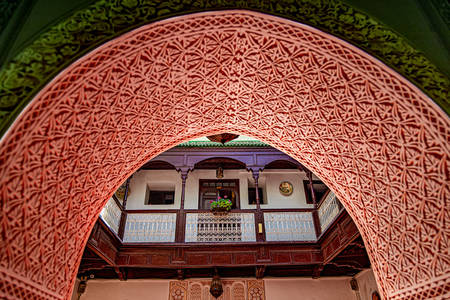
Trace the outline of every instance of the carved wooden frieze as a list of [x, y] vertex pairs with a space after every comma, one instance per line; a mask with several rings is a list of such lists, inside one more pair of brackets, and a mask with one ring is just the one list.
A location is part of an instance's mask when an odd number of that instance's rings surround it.
[[209, 292], [211, 280], [200, 280], [191, 279], [193, 280], [175, 281], [170, 281], [169, 286], [169, 300], [246, 300], [265, 300], [265, 289], [263, 280], [228, 279], [221, 279], [224, 292], [220, 297], [214, 298]]

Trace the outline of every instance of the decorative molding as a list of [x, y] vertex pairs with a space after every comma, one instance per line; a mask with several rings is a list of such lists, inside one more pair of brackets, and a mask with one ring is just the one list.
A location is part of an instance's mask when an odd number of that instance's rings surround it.
[[186, 149], [175, 147], [155, 157], [152, 161], [162, 161], [170, 164], [177, 170], [193, 170], [196, 164], [214, 158], [225, 158], [233, 160], [243, 164], [249, 170], [261, 170], [271, 163], [278, 160], [288, 161], [294, 165], [299, 165], [298, 161], [295, 160], [281, 151], [278, 150], [271, 147], [269, 148], [264, 147], [256, 149], [254, 148], [242, 148], [238, 149], [227, 147], [215, 149], [190, 148]]
[[65, 298], [63, 296], [53, 292], [44, 286], [35, 283], [26, 278], [16, 274], [13, 274], [8, 270], [0, 266], [0, 299], [31, 299], [54, 300], [61, 300]]
[[450, 274], [448, 273], [438, 278], [436, 278], [428, 282], [421, 283], [421, 284], [414, 288], [409, 288], [397, 291], [391, 295], [391, 299], [395, 300], [416, 299], [450, 299]]
[[[241, 280], [221, 279], [224, 291], [222, 295], [216, 299], [223, 300], [265, 300], [265, 289], [263, 280]], [[191, 280], [177, 281], [170, 281], [169, 286], [169, 300], [208, 300], [213, 299], [209, 292], [211, 280], [201, 280], [189, 279]]]
[[247, 291], [248, 295], [247, 299], [256, 300], [265, 300], [265, 292], [264, 281], [262, 280], [248, 280], [246, 281], [247, 285]]
[[102, 208], [117, 188], [137, 169], [155, 156], [184, 141], [202, 136], [226, 132], [252, 136], [285, 152], [321, 178], [337, 196], [354, 220], [365, 242], [382, 297], [389, 298], [400, 289], [418, 290], [420, 285], [450, 273], [448, 242], [450, 237], [448, 199], [450, 120], [428, 97], [402, 77], [366, 53], [334, 37], [308, 26], [259, 13], [243, 11], [221, 11], [180, 17], [144, 26], [102, 46], [68, 67], [37, 95], [0, 143], [0, 237], [0, 265], [11, 273], [20, 275], [61, 295], [69, 295], [86, 240]]
[[280, 16], [313, 26], [350, 42], [378, 58], [414, 83], [425, 92], [448, 113], [450, 109], [449, 98], [450, 82], [423, 54], [416, 50], [392, 30], [360, 11], [338, 1], [318, 0], [298, 0], [280, 5], [278, 0], [234, 1], [178, 1], [161, 2], [148, 0], [134, 1], [113, 1], [101, 0], [86, 8], [76, 12], [60, 23], [50, 28], [18, 55], [0, 71], [0, 134], [4, 134], [14, 120], [40, 89], [66, 67], [86, 53], [99, 45], [139, 26], [169, 17], [202, 11], [230, 9], [249, 9]]
[[224, 144], [215, 142], [207, 141], [188, 141], [177, 145], [177, 148], [187, 147], [188, 148], [194, 148], [198, 147], [204, 148], [202, 147], [209, 148], [222, 148], [243, 147], [270, 147], [270, 145], [268, 145], [262, 142], [258, 141], [231, 141]]
[[188, 300], [188, 282], [186, 281], [170, 281], [169, 284], [169, 300]]

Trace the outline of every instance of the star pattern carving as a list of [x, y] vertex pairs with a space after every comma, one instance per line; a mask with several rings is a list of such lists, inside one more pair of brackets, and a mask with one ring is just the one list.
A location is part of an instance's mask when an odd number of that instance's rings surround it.
[[41, 299], [69, 297], [80, 259], [90, 231], [106, 201], [128, 176], [151, 158], [181, 142], [197, 137], [227, 132], [252, 136], [289, 154], [323, 179], [338, 196], [356, 223], [363, 237], [381, 293], [388, 299], [423, 299], [448, 293], [450, 276], [449, 229], [449, 118], [418, 89], [374, 58], [334, 37], [304, 25], [257, 13], [237, 11], [203, 13], [175, 18], [144, 26], [103, 45], [67, 68], [39, 93], [14, 124], [0, 144], [0, 215], [0, 295], [14, 295], [18, 298]]

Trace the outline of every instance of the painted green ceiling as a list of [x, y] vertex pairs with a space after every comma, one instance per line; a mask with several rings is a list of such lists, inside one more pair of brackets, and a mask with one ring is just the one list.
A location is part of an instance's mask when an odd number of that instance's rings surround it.
[[0, 71], [0, 134], [3, 134], [5, 130], [37, 91], [65, 66], [96, 46], [122, 33], [147, 23], [172, 16], [201, 11], [234, 8], [250, 9], [280, 16], [308, 24], [340, 37], [374, 55], [422, 89], [446, 111], [449, 112], [449, 101], [448, 97], [450, 66], [449, 61], [449, 4], [444, 0], [346, 0], [342, 2], [329, 0], [259, 0], [241, 1], [219, 0], [174, 0], [165, 2], [145, 0], [73, 0], [69, 1], [53, 0], [2, 0], [0, 4], [0, 63], [2, 67]]
[[[435, 65], [439, 66], [446, 75], [450, 76], [449, 50], [450, 46], [449, 20], [450, 6], [446, 0], [343, 0], [343, 2], [358, 9], [384, 24], [406, 38], [411, 45], [425, 54]], [[15, 36], [7, 38], [4, 34], [0, 36], [0, 46], [4, 52], [8, 52], [3, 61], [10, 59], [16, 55], [43, 31], [67, 17], [73, 12], [96, 2], [96, 0], [73, 0], [69, 1], [53, 0], [10, 0], [5, 2], [0, 1], [0, 12], [5, 15], [0, 17], [0, 31], [5, 24], [1, 22], [13, 21], [11, 30], [15, 32]], [[11, 15], [8, 19], [9, 10], [13, 10], [18, 7], [19, 1], [23, 7], [19, 18], [15, 21]], [[294, 2], [292, 1], [279, 1], [284, 2]]]

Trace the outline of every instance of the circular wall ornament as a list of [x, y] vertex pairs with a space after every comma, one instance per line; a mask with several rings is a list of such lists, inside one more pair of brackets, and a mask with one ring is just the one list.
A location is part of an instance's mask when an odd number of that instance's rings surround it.
[[293, 186], [290, 182], [286, 181], [284, 181], [280, 183], [279, 189], [280, 193], [284, 196], [290, 196], [293, 192]]

